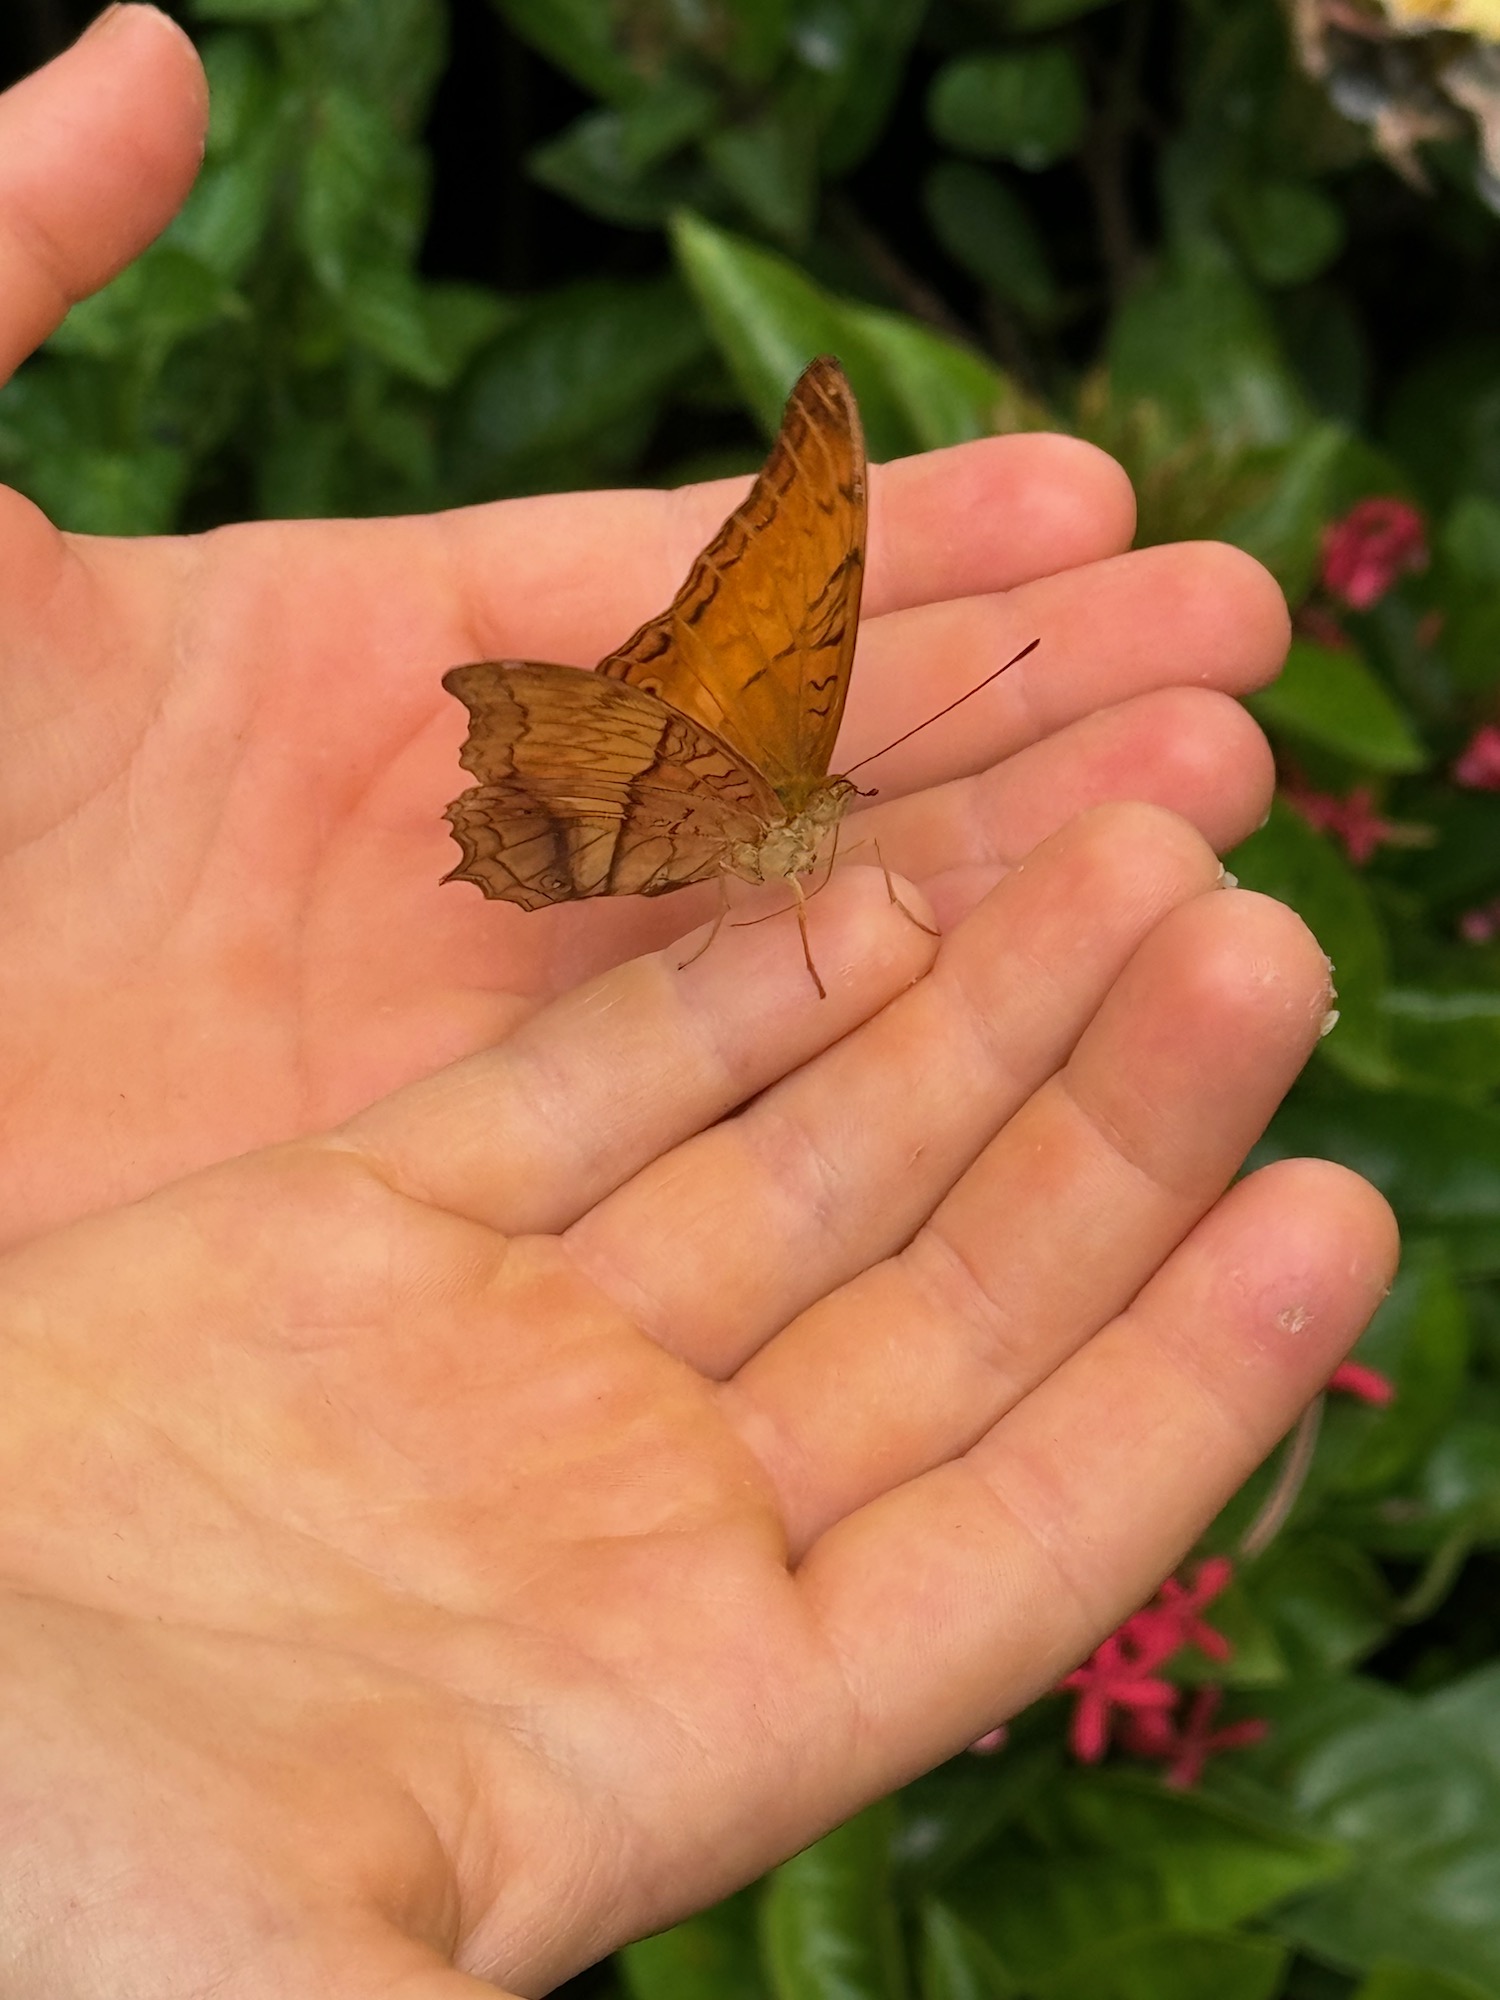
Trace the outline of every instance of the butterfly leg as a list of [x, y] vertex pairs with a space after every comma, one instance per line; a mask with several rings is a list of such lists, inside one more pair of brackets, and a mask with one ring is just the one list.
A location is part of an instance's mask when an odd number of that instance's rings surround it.
[[686, 959], [679, 963], [679, 971], [684, 970], [703, 956], [714, 941], [728, 914], [730, 907], [727, 874], [721, 872], [718, 878], [720, 893], [720, 907], [704, 942]]
[[797, 877], [793, 875], [787, 878], [796, 900], [797, 915], [806, 965], [815, 985], [820, 999], [826, 999], [827, 994], [811, 955], [806, 916], [806, 896]]
[[896, 907], [920, 930], [929, 936], [938, 937], [942, 935], [940, 929], [925, 924], [902, 902], [895, 890], [893, 881], [888, 867], [884, 860], [877, 839], [874, 843], [877, 858], [884, 877], [890, 902]]

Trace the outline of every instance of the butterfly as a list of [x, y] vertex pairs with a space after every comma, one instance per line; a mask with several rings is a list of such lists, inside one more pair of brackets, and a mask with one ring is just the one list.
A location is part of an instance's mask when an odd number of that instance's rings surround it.
[[709, 879], [786, 880], [794, 891], [808, 970], [824, 995], [808, 946], [801, 876], [814, 868], [859, 787], [828, 771], [849, 688], [867, 540], [866, 453], [856, 401], [839, 362], [825, 356], [812, 362], [792, 389], [774, 446], [750, 493], [699, 555], [672, 604], [591, 671], [528, 661], [487, 661], [453, 668], [442, 682], [469, 710], [470, 727], [459, 761], [478, 782], [446, 810], [463, 861], [448, 875], [528, 910], [602, 895], [658, 895]]

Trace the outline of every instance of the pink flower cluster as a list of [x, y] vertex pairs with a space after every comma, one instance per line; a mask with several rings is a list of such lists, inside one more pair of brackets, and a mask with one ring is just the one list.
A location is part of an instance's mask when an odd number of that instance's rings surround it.
[[1162, 1678], [1157, 1670], [1185, 1646], [1192, 1645], [1212, 1660], [1227, 1660], [1233, 1651], [1229, 1640], [1199, 1614], [1228, 1585], [1234, 1569], [1228, 1558], [1215, 1556], [1199, 1565], [1191, 1583], [1169, 1578], [1151, 1603], [1133, 1615], [1059, 1686], [1077, 1696], [1070, 1728], [1070, 1746], [1081, 1762], [1099, 1762], [1114, 1738], [1129, 1754], [1165, 1763], [1164, 1782], [1179, 1789], [1195, 1785], [1211, 1755], [1262, 1740], [1269, 1725], [1256, 1717], [1215, 1729], [1222, 1689], [1207, 1686], [1186, 1697], [1184, 1690]]
[[1395, 1386], [1390, 1379], [1378, 1371], [1358, 1362], [1346, 1361], [1335, 1369], [1327, 1384], [1328, 1391], [1347, 1393], [1362, 1401], [1377, 1406], [1386, 1406], [1395, 1399]]
[[1456, 783], [1465, 788], [1481, 790], [1500, 790], [1500, 728], [1493, 724], [1485, 724], [1479, 728], [1454, 765], [1452, 774]]
[[1423, 569], [1429, 561], [1422, 515], [1407, 502], [1393, 497], [1373, 497], [1360, 501], [1325, 531], [1322, 553], [1321, 582], [1330, 595], [1353, 610], [1366, 611], [1386, 595], [1402, 574]]
[[1286, 802], [1317, 830], [1329, 832], [1342, 841], [1351, 862], [1358, 867], [1366, 865], [1380, 846], [1400, 838], [1400, 831], [1393, 823], [1385, 821], [1375, 810], [1373, 789], [1367, 785], [1356, 787], [1344, 800], [1294, 781], [1286, 781], [1281, 789]]
[[1489, 943], [1500, 937], [1500, 898], [1465, 913], [1458, 920], [1459, 935], [1468, 943], [1478, 945]]
[[[1196, 1785], [1210, 1757], [1264, 1740], [1270, 1725], [1262, 1718], [1250, 1718], [1215, 1728], [1224, 1689], [1209, 1684], [1190, 1693], [1162, 1677], [1159, 1671], [1183, 1647], [1194, 1646], [1211, 1661], [1227, 1661], [1234, 1650], [1228, 1638], [1200, 1615], [1233, 1579], [1233, 1563], [1220, 1555], [1200, 1562], [1190, 1583], [1169, 1577], [1150, 1603], [1125, 1620], [1084, 1663], [1059, 1682], [1059, 1690], [1077, 1695], [1069, 1730], [1069, 1745], [1080, 1762], [1099, 1763], [1113, 1741], [1129, 1754], [1165, 1764], [1164, 1783], [1180, 1790]], [[1360, 1362], [1344, 1361], [1331, 1374], [1326, 1387], [1380, 1407], [1393, 1401], [1396, 1388], [1388, 1377]], [[1000, 1724], [969, 1745], [973, 1753], [991, 1754], [1005, 1747], [1009, 1730]]]

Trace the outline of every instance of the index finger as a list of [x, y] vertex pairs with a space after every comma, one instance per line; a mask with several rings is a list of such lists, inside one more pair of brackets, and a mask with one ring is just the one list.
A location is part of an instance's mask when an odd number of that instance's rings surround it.
[[[470, 610], [475, 658], [508, 655], [590, 667], [672, 599], [697, 555], [748, 489], [748, 479], [715, 481], [668, 491], [641, 490], [545, 495], [458, 510], [439, 519], [463, 600]], [[871, 525], [862, 617], [955, 598], [981, 596], [1120, 553], [1130, 545], [1135, 521], [1133, 492], [1122, 468], [1098, 448], [1066, 435], [1028, 433], [977, 440], [871, 468]]]

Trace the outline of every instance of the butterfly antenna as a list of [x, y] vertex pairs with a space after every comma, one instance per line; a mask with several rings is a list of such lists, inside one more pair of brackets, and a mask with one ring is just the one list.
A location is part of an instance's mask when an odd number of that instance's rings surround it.
[[847, 776], [899, 746], [976, 695], [1036, 649], [1041, 643], [1039, 636], [1024, 647], [1001, 667], [993, 672], [952, 702], [886, 745], [882, 749], [851, 765], [840, 775]]

